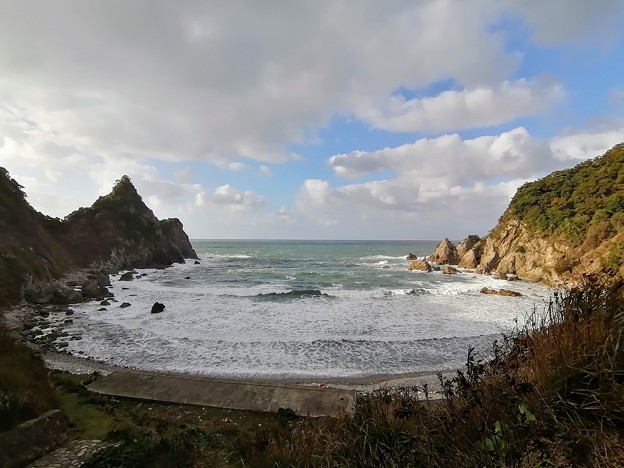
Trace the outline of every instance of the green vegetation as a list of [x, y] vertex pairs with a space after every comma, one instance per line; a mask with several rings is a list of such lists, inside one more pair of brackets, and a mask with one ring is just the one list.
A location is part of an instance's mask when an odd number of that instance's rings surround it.
[[511, 217], [519, 219], [531, 228], [548, 235], [562, 238], [579, 247], [589, 236], [593, 244], [598, 239], [609, 238], [624, 227], [624, 144], [620, 144], [608, 151], [604, 156], [584, 162], [571, 169], [555, 172], [537, 181], [525, 184], [518, 189], [502, 219]]
[[73, 424], [74, 435], [83, 438], [97, 438], [122, 443], [118, 446], [109, 448], [93, 456], [85, 466], [98, 467], [131, 467], [154, 466], [168, 467], [191, 466], [221, 467], [226, 466], [240, 466], [246, 464], [267, 445], [270, 434], [298, 424], [299, 419], [283, 411], [278, 414], [259, 413], [213, 408], [119, 399], [96, 395], [84, 388], [94, 377], [77, 376], [56, 371], [51, 377], [59, 393], [63, 408]]
[[58, 401], [48, 381], [47, 375], [48, 371], [44, 368], [42, 360], [28, 347], [15, 341], [4, 328], [0, 326], [0, 431], [7, 430], [26, 420], [33, 418], [46, 411], [58, 407]]

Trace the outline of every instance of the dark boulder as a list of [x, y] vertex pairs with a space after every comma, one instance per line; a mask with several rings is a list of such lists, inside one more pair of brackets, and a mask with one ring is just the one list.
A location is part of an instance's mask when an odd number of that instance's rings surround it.
[[151, 313], [160, 313], [164, 311], [165, 307], [165, 305], [161, 303], [157, 302], [152, 306]]
[[134, 278], [133, 274], [135, 273], [133, 272], [127, 272], [125, 273], [124, 273], [120, 276], [119, 281], [132, 281]]
[[199, 260], [195, 260], [194, 263], [195, 265], [199, 265], [200, 263], [200, 261]]
[[131, 306], [131, 304], [127, 302], [124, 302], [118, 307], [122, 308], [126, 308]]
[[416, 260], [419, 258], [416, 255], [410, 252], [410, 253], [407, 254], [406, 259], [409, 260]]

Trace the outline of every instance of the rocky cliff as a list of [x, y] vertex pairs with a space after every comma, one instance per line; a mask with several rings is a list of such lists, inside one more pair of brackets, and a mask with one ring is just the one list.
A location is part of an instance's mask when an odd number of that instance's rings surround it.
[[[12, 179], [4, 168], [0, 168], [0, 305], [14, 303], [24, 299], [34, 302], [79, 301], [84, 296], [74, 291], [74, 284], [88, 297], [100, 295], [107, 282], [106, 275], [119, 269], [162, 267], [184, 262], [184, 258], [197, 258], [180, 221], [175, 218], [159, 221], [143, 201], [128, 177], [124, 176], [116, 184], [110, 194], [99, 198], [91, 207], [78, 209], [63, 220], [49, 218], [34, 210], [28, 203], [20, 185]], [[76, 273], [81, 269], [90, 269], [82, 275]]]
[[620, 144], [608, 151], [605, 155], [582, 163], [573, 168], [551, 174], [537, 181], [525, 184], [519, 189], [497, 225], [486, 237], [467, 250], [459, 261], [459, 266], [474, 267], [481, 273], [516, 274], [523, 278], [553, 285], [572, 284], [577, 283], [584, 273], [614, 278], [624, 278], [624, 144]]
[[78, 266], [86, 268], [95, 268], [116, 271], [123, 269], [157, 267], [164, 267], [176, 263], [183, 263], [185, 258], [197, 258], [179, 220], [173, 219], [159, 221], [154, 214], [145, 204], [128, 177], [124, 176], [115, 185], [111, 193], [98, 199], [90, 208], [82, 208], [68, 215], [55, 232], [55, 236], [61, 243], [69, 248], [73, 259]]

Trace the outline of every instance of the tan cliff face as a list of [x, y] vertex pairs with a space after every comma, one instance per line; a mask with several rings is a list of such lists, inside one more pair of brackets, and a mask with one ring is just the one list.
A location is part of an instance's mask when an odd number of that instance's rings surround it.
[[502, 276], [508, 274], [515, 274], [524, 279], [555, 285], [563, 284], [571, 277], [570, 272], [563, 268], [566, 259], [574, 260], [574, 254], [570, 245], [538, 236], [529, 230], [519, 220], [510, 220], [496, 227], [494, 231], [477, 245], [481, 257], [476, 269], [481, 273], [490, 273], [495, 272]]
[[502, 276], [506, 274], [514, 274], [524, 279], [543, 283], [554, 286], [573, 286], [582, 281], [583, 275], [594, 275], [608, 277], [624, 277], [624, 265], [620, 265], [619, 271], [613, 271], [604, 265], [612, 250], [620, 246], [624, 246], [624, 231], [590, 248], [576, 247], [567, 242], [542, 236], [530, 230], [519, 220], [509, 220], [500, 224], [484, 239], [476, 246], [481, 255], [481, 260], [476, 268], [477, 272], [486, 274], [496, 273]]

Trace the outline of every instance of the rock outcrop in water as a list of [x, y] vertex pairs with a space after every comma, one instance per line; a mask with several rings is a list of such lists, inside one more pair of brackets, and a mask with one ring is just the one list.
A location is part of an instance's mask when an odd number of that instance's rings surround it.
[[449, 239], [446, 238], [440, 242], [435, 251], [433, 255], [429, 256], [427, 259], [428, 261], [440, 264], [452, 264], [454, 265], [458, 263], [458, 256], [456, 247], [452, 243]]
[[105, 297], [109, 273], [125, 269], [169, 266], [173, 263], [183, 263], [185, 258], [197, 258], [179, 219], [170, 219], [159, 221], [143, 201], [128, 177], [124, 176], [115, 185], [111, 193], [98, 199], [91, 207], [78, 209], [63, 220], [47, 217], [33, 209], [28, 203], [20, 185], [10, 177], [7, 170], [0, 167], [0, 305], [16, 303], [22, 300], [39, 303], [71, 303], [94, 297]]
[[[623, 280], [624, 276], [624, 143], [614, 147], [601, 157], [586, 161], [571, 169], [555, 172], [537, 181], [526, 184], [519, 188], [496, 227], [483, 239], [477, 240], [471, 236], [461, 243], [463, 255], [458, 245], [459, 266], [465, 268], [475, 268], [477, 272], [505, 278], [519, 277], [552, 285], [576, 284], [584, 274]], [[453, 249], [445, 240], [440, 245], [449, 253]]]

